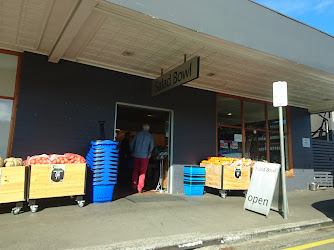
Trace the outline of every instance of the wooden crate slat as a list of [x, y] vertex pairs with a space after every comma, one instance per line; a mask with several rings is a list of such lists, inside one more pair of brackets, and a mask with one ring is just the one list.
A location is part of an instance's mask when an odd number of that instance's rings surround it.
[[29, 199], [36, 199], [58, 197], [78, 195], [82, 195], [85, 194], [85, 184], [86, 164], [65, 164], [65, 168], [64, 183], [50, 183], [51, 169], [51, 165], [32, 165], [31, 168], [30, 180], [29, 195]]
[[18, 167], [5, 167], [1, 168], [1, 172], [0, 197], [0, 203], [8, 203], [13, 202], [24, 201], [25, 199], [25, 190], [26, 172], [26, 168], [25, 166], [22, 166]]

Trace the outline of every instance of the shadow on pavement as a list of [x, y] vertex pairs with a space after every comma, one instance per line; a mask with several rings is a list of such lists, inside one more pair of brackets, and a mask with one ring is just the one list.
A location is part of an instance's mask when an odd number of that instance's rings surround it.
[[331, 200], [326, 200], [318, 202], [312, 204], [312, 207], [316, 209], [321, 212], [329, 218], [333, 220], [334, 222], [334, 199], [329, 199]]
[[[57, 198], [39, 199], [37, 201], [38, 206], [38, 211], [42, 211], [46, 208], [58, 207], [71, 206], [77, 205], [77, 202], [69, 197], [59, 197], [61, 198]], [[4, 214], [11, 213], [12, 208], [16, 207], [16, 203], [6, 203], [0, 205], [0, 214]], [[27, 202], [24, 202], [24, 205], [20, 213], [25, 212], [30, 212], [30, 209]]]

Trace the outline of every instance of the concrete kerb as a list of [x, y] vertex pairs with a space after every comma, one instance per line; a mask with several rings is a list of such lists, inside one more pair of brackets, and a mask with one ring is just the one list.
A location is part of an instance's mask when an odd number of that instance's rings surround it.
[[334, 218], [328, 218], [326, 219], [305, 221], [297, 223], [289, 223], [275, 226], [243, 231], [239, 231], [221, 234], [204, 234], [200, 233], [176, 235], [164, 237], [158, 237], [142, 239], [133, 241], [129, 241], [106, 245], [102, 245], [88, 248], [79, 248], [82, 249], [157, 249], [165, 250], [170, 249], [194, 249], [208, 246], [221, 245], [229, 246], [230, 245], [244, 243], [250, 241], [265, 239], [274, 236], [296, 232], [321, 228], [334, 225]]

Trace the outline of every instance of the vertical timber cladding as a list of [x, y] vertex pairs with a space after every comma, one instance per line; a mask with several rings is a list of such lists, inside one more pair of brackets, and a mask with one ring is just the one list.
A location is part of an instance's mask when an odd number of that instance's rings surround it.
[[164, 74], [158, 78], [152, 81], [152, 96], [155, 96], [178, 86], [184, 84], [193, 80], [199, 77], [199, 61], [200, 57], [195, 57], [188, 61], [187, 61], [181, 65], [180, 65], [172, 70]]

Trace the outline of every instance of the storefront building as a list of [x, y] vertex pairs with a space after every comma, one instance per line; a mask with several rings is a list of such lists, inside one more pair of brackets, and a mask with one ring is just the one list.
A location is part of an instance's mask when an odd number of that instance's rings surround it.
[[[288, 189], [305, 189], [314, 176], [312, 149], [302, 144], [303, 139], [311, 138], [310, 113], [334, 109], [333, 95], [331, 89], [334, 82], [334, 66], [331, 60], [334, 49], [333, 37], [249, 1], [215, 2], [208, 6], [201, 2], [197, 3], [186, 13], [187, 6], [183, 3], [177, 8], [145, 0], [139, 5], [120, 6], [117, 1], [69, 1], [65, 5], [52, 0], [27, 4], [16, 15], [23, 18], [20, 24], [2, 24], [1, 30], [17, 29], [17, 33], [0, 37], [1, 52], [0, 56], [1, 74], [0, 100], [2, 113], [1, 142], [1, 154], [23, 157], [34, 154], [72, 152], [85, 155], [88, 143], [100, 137], [99, 121], [104, 121], [106, 138], [116, 139], [122, 131], [131, 130], [124, 122], [138, 117], [131, 109], [146, 110], [147, 120], [157, 124], [167, 124], [165, 128], [154, 131], [156, 142], [167, 148], [170, 154], [165, 167], [165, 188], [171, 193], [183, 193], [183, 165], [198, 165], [201, 160], [214, 155], [249, 158], [260, 161], [279, 162], [278, 111], [271, 105], [273, 81], [284, 80], [289, 84], [289, 105], [284, 111], [285, 119], [286, 171]], [[183, 63], [184, 59], [189, 59], [200, 55], [200, 78], [156, 96], [151, 95], [152, 79]], [[234, 11], [252, 23], [246, 27], [235, 21], [235, 17], [227, 14]], [[19, 8], [9, 2], [1, 11], [12, 11]], [[198, 13], [201, 9], [203, 16], [215, 18], [206, 21]], [[164, 117], [161, 121], [153, 120], [158, 116]], [[270, 25], [276, 25], [276, 34]], [[227, 15], [218, 13], [217, 8]], [[9, 66], [12, 73], [6, 73]], [[173, 10], [174, 14], [165, 15]]]

